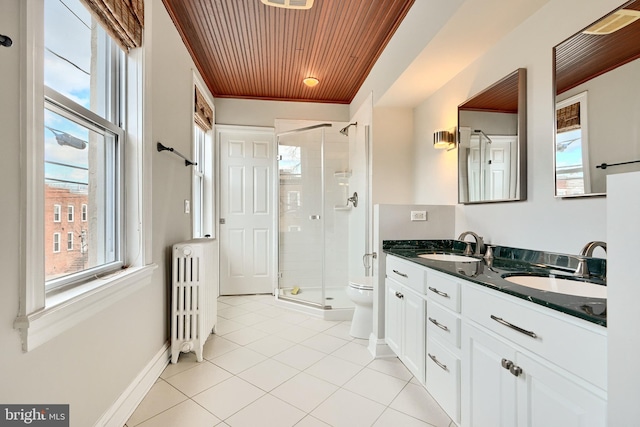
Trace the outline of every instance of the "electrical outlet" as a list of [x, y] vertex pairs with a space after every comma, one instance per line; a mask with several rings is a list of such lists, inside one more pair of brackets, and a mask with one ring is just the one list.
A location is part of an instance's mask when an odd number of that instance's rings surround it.
[[427, 219], [427, 212], [425, 211], [411, 211], [411, 221], [426, 221]]
[[190, 212], [190, 201], [185, 199], [184, 202], [184, 212], [185, 214], [189, 214]]

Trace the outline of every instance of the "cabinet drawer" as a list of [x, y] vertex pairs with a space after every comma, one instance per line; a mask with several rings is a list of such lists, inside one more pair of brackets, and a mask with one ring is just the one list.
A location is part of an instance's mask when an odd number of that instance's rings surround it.
[[424, 276], [425, 276], [426, 269], [409, 261], [407, 261], [391, 256], [387, 255], [386, 260], [386, 276], [414, 290], [419, 293], [424, 294], [426, 293]]
[[460, 319], [457, 315], [450, 311], [429, 300], [427, 301], [427, 317], [426, 321], [427, 329], [427, 336], [437, 336], [446, 342], [458, 348], [460, 347]]
[[463, 295], [463, 317], [478, 323], [493, 332], [525, 348], [570, 372], [581, 377], [604, 390], [607, 388], [607, 346], [606, 329], [572, 317], [557, 311], [545, 308], [513, 297], [505, 296], [496, 291], [485, 290], [478, 286], [468, 284]]
[[426, 387], [428, 391], [451, 418], [458, 424], [460, 420], [460, 359], [455, 356], [444, 348], [441, 344], [431, 338], [427, 338], [426, 377]]
[[460, 283], [453, 277], [432, 271], [431, 269], [427, 271], [426, 281], [427, 295], [432, 300], [455, 312], [460, 312]]

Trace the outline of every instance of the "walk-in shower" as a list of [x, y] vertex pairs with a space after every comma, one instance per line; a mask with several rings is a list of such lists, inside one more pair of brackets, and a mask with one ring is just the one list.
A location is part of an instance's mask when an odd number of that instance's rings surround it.
[[317, 309], [325, 319], [349, 319], [354, 306], [347, 296], [345, 290], [348, 283], [349, 263], [349, 213], [355, 206], [347, 200], [352, 197], [349, 191], [349, 140], [330, 124], [320, 124], [278, 134], [279, 176], [278, 255], [278, 300], [284, 303], [297, 304], [296, 308], [308, 311]]

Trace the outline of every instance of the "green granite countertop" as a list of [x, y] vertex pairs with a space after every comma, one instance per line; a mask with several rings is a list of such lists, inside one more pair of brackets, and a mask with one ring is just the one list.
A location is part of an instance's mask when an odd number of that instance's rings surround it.
[[[466, 244], [455, 240], [420, 240], [412, 241], [405, 240], [401, 241], [383, 241], [384, 252], [441, 272], [550, 308], [585, 320], [606, 327], [606, 299], [583, 297], [544, 291], [518, 285], [505, 280], [502, 276], [510, 274], [552, 276], [577, 280], [572, 274], [577, 264], [576, 256], [497, 246], [492, 245], [494, 254], [493, 260], [482, 259], [478, 262], [464, 263], [432, 260], [417, 257], [421, 254], [432, 253], [452, 253], [462, 255]], [[606, 261], [598, 258], [588, 258], [587, 262], [593, 277], [583, 281], [606, 286], [605, 272], [606, 268]]]

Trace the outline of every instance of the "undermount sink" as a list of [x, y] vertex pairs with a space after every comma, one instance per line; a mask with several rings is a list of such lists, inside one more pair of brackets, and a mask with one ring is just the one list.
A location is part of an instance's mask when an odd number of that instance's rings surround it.
[[458, 262], [464, 262], [468, 263], [475, 262], [479, 262], [481, 259], [466, 256], [453, 254], [443, 253], [434, 253], [430, 254], [421, 254], [417, 256], [427, 259], [439, 261]]
[[540, 290], [545, 291], [569, 295], [607, 299], [607, 286], [575, 280], [564, 279], [552, 276], [516, 275], [503, 277], [504, 279], [512, 283], [523, 286]]

